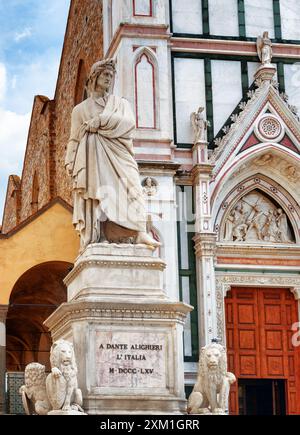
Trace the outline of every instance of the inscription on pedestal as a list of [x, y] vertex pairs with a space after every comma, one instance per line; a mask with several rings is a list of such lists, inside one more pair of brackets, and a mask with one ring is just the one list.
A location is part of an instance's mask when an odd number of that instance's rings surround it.
[[96, 360], [97, 382], [97, 387], [119, 387], [142, 388], [162, 388], [166, 387], [166, 337], [164, 334], [123, 332], [108, 332], [96, 331]]

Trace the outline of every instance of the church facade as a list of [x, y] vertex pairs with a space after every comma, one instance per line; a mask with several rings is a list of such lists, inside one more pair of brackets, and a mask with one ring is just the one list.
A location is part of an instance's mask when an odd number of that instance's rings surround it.
[[9, 179], [0, 242], [3, 259], [0, 265], [1, 286], [0, 293], [0, 405], [3, 413], [11, 391], [5, 392], [5, 383], [11, 389], [27, 364], [34, 361], [48, 365], [50, 342], [49, 334], [42, 322], [67, 298], [63, 280], [77, 257], [79, 241], [72, 227], [72, 203], [71, 186], [63, 167], [72, 108], [85, 98], [85, 83], [91, 65], [103, 56], [117, 59], [116, 94], [126, 98], [135, 112], [136, 126], [134, 145], [148, 212], [148, 230], [163, 244], [157, 254], [165, 261], [164, 290], [171, 299], [184, 301], [194, 307], [186, 322], [184, 332], [185, 391], [189, 393], [195, 381], [200, 348], [216, 339], [227, 347], [228, 368], [237, 378], [230, 395], [230, 413], [235, 414], [299, 414], [300, 378], [298, 336], [300, 285], [300, 211], [299, 182], [300, 123], [297, 113], [300, 103], [299, 81], [300, 35], [299, 25], [300, 7], [297, 0], [266, 0], [262, 3], [255, 0], [190, 0], [187, 5], [178, 0], [89, 0], [85, 2], [73, 0], [71, 4], [55, 96], [53, 100], [40, 96], [35, 98], [22, 177], [12, 175]]

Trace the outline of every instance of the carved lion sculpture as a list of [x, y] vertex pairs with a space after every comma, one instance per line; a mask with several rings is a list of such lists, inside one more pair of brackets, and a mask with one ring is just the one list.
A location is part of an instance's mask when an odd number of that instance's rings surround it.
[[200, 354], [198, 374], [197, 380], [192, 392], [188, 400], [188, 408], [187, 410], [189, 414], [226, 414], [228, 411], [228, 402], [230, 387], [236, 380], [235, 375], [227, 371], [227, 360], [225, 348], [221, 345], [216, 343], [212, 343], [202, 348]]
[[46, 415], [51, 410], [51, 406], [47, 397], [46, 388], [46, 381], [45, 366], [38, 363], [32, 363], [26, 366], [25, 373], [25, 385], [22, 386], [19, 391], [22, 396], [22, 400], [25, 411], [27, 415], [37, 414], [40, 415]]
[[59, 340], [52, 345], [50, 353], [51, 373], [47, 376], [46, 383], [46, 388], [48, 397], [54, 411], [56, 410], [69, 411], [78, 411], [83, 412], [82, 405], [82, 391], [78, 388], [77, 375], [77, 368], [75, 360], [73, 345], [69, 342], [64, 340]]

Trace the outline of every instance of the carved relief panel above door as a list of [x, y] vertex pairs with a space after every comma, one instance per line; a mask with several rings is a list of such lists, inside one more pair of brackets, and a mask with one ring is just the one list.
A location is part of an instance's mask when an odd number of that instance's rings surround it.
[[295, 243], [295, 237], [291, 225], [287, 216], [281, 207], [268, 197], [258, 190], [254, 190], [247, 194], [238, 201], [229, 212], [226, 217], [223, 232], [223, 240], [230, 242], [247, 242], [280, 243], [284, 244]]

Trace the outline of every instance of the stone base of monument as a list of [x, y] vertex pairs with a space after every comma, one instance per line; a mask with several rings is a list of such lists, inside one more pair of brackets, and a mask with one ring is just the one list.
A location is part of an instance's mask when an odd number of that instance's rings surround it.
[[73, 410], [68, 411], [56, 410], [55, 411], [51, 411], [46, 415], [88, 415], [85, 413]]
[[89, 414], [174, 414], [186, 412], [186, 402], [184, 388], [183, 342], [183, 326], [186, 316], [193, 308], [189, 305], [169, 300], [163, 290], [163, 271], [166, 265], [142, 245], [112, 245], [98, 244], [89, 246], [86, 250], [76, 261], [73, 269], [65, 279], [68, 290], [68, 302], [62, 305], [49, 317], [45, 323], [51, 331], [53, 340], [63, 338], [74, 343], [78, 372], [79, 387], [83, 393], [84, 402], [83, 409]]

